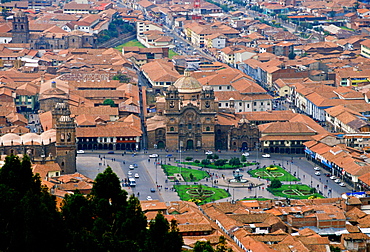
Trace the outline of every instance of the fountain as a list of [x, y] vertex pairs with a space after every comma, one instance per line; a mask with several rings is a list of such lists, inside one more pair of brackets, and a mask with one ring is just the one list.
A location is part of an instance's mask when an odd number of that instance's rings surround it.
[[246, 179], [241, 178], [244, 176], [241, 173], [240, 175], [240, 170], [238, 169], [235, 171], [233, 171], [233, 175], [234, 177], [233, 179], [229, 179], [228, 182], [231, 183], [245, 183], [249, 181]]

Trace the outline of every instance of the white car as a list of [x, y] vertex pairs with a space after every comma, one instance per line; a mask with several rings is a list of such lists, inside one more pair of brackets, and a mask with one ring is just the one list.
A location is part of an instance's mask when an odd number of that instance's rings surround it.
[[330, 179], [333, 180], [338, 179], [334, 176], [331, 176]]
[[77, 150], [77, 154], [84, 154], [85, 153], [84, 150]]
[[250, 155], [248, 152], [247, 152], [246, 152], [241, 155], [247, 157]]
[[134, 177], [137, 178], [139, 178], [139, 174], [137, 173], [135, 173]]
[[317, 176], [320, 176], [321, 174], [321, 173], [317, 171], [318, 172], [315, 172], [316, 177]]
[[318, 167], [314, 167], [315, 172], [316, 171], [320, 171], [320, 168]]
[[212, 155], [213, 153], [213, 152], [208, 150], [208, 151], [205, 152], [206, 155]]
[[158, 156], [158, 154], [151, 154], [150, 153], [149, 158], [157, 158]]
[[264, 154], [261, 156], [265, 158], [270, 158], [271, 157], [270, 154], [266, 154], [268, 153]]
[[132, 174], [131, 170], [130, 172], [129, 170], [128, 175], [131, 176]]
[[334, 182], [339, 184], [340, 182], [341, 184], [341, 180], [340, 179], [336, 179], [335, 181], [334, 179]]
[[346, 186], [345, 183], [342, 182], [338, 184], [342, 187], [345, 187]]
[[134, 170], [134, 165], [129, 165], [129, 168], [130, 170]]
[[147, 198], [145, 199], [149, 200], [153, 200], [151, 196], [147, 196]]

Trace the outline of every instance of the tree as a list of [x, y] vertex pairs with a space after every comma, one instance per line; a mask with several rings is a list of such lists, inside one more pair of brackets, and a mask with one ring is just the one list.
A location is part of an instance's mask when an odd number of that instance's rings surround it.
[[199, 164], [201, 162], [199, 160], [195, 160], [194, 163]]
[[191, 172], [189, 175], [191, 181], [195, 180], [194, 179], [194, 176]]
[[220, 236], [219, 241], [219, 243], [217, 244], [215, 252], [232, 252], [232, 249], [231, 248], [227, 248], [226, 243], [226, 238], [224, 236]]
[[277, 179], [274, 179], [271, 181], [270, 188], [280, 188], [282, 186], [282, 182], [281, 181]]
[[193, 160], [193, 157], [186, 157], [185, 159], [186, 161], [190, 161]]
[[208, 159], [212, 159], [213, 157], [213, 155], [212, 154], [208, 154], [206, 158]]
[[210, 243], [210, 241], [197, 241], [195, 244], [193, 251], [194, 252], [214, 252], [214, 249], [212, 247]]
[[112, 107], [115, 107], [115, 104], [113, 100], [111, 99], [107, 99], [103, 101], [103, 105], [108, 105]]
[[155, 218], [155, 220], [150, 223], [149, 227], [149, 231], [147, 239], [147, 247], [148, 251], [156, 252], [169, 251], [180, 251], [183, 243], [182, 238], [179, 236], [176, 222], [171, 222], [171, 228], [168, 222], [161, 213], [158, 212]]
[[213, 158], [215, 160], [219, 159], [219, 157], [216, 153], [215, 155], [214, 153]]
[[246, 162], [247, 160], [247, 158], [243, 155], [242, 154], [241, 161], [242, 162]]
[[242, 165], [241, 164], [240, 159], [238, 158], [232, 158], [229, 160], [229, 164], [234, 167]]
[[129, 83], [131, 80], [131, 78], [124, 74], [120, 74], [122, 73], [118, 74], [112, 77], [114, 78], [111, 79], [115, 80], [119, 80], [120, 83]]
[[205, 168], [207, 164], [208, 166], [210, 164], [210, 160], [208, 159], [203, 159], [201, 162], [202, 166], [203, 164]]
[[222, 166], [224, 166], [226, 164], [227, 160], [223, 159], [219, 159], [215, 161], [215, 165], [219, 167]]

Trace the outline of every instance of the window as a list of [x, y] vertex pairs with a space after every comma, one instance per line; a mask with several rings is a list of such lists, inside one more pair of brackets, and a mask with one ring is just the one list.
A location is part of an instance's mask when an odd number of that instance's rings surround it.
[[261, 102], [261, 107], [263, 104], [263, 102]]
[[242, 102], [239, 102], [239, 106], [242, 106]]
[[256, 106], [256, 104], [258, 103], [254, 102], [254, 106]]
[[230, 105], [227, 103], [225, 103], [225, 106], [228, 107]]
[[170, 127], [170, 131], [174, 131], [174, 127]]
[[210, 127], [208, 125], [206, 128], [206, 131], [210, 131]]
[[222, 105], [221, 103], [218, 104], [220, 108]]
[[247, 105], [247, 108], [251, 107], [250, 106], [249, 102]]
[[222, 86], [219, 86], [219, 90], [222, 90]]
[[227, 86], [228, 91], [230, 88], [230, 86]]
[[192, 128], [192, 124], [190, 122], [188, 125], [188, 129], [191, 130]]

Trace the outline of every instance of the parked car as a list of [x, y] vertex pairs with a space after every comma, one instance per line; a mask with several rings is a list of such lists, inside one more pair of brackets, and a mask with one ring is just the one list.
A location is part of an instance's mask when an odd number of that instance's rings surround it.
[[150, 188], [150, 192], [152, 192], [152, 193], [156, 192], [155, 188]]
[[268, 153], [264, 154], [261, 156], [265, 158], [270, 158], [271, 157], [270, 154], [266, 154]]
[[108, 151], [107, 154], [114, 154], [114, 151]]
[[147, 196], [146, 200], [147, 199], [148, 200], [152, 200], [152, 197], [151, 196]]
[[247, 152], [246, 152], [242, 154], [243, 156], [248, 157], [250, 154]]
[[149, 158], [157, 158], [158, 156], [158, 154], [151, 154], [150, 153]]
[[338, 186], [345, 187], [346, 186], [344, 182], [342, 182], [338, 184], [340, 185]]
[[320, 171], [321, 169], [318, 167], [314, 167], [315, 172], [316, 171]]
[[131, 170], [130, 172], [129, 170], [128, 175], [131, 176], [132, 174]]
[[208, 151], [205, 152], [206, 155], [212, 155], [213, 153], [213, 152], [208, 150]]
[[84, 154], [85, 153], [84, 150], [77, 150], [77, 154]]
[[321, 174], [321, 173], [317, 171], [318, 172], [315, 172], [316, 177], [317, 176], [320, 176]]
[[336, 179], [335, 181], [334, 179], [334, 182], [339, 184], [340, 182], [341, 184], [341, 180], [340, 179]]
[[135, 163], [133, 164], [134, 168], [138, 168], [138, 165]]
[[133, 165], [129, 165], [129, 168], [130, 170], [134, 170], [135, 167]]
[[134, 177], [137, 178], [139, 178], [139, 174], [137, 173], [135, 173]]
[[332, 175], [330, 173], [326, 173], [324, 174], [326, 177], [330, 177]]
[[337, 179], [335, 176], [331, 176], [330, 179], [334, 180]]

